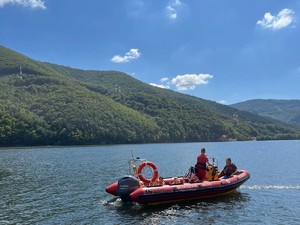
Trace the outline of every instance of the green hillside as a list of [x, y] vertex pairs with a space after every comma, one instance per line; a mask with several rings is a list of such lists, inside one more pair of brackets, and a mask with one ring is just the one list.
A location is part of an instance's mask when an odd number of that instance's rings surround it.
[[276, 119], [292, 125], [300, 125], [300, 100], [278, 100], [270, 99], [266, 100], [258, 99], [256, 100], [251, 100], [239, 103], [232, 105], [234, 107], [241, 110], [247, 111], [263, 116]]
[[249, 140], [255, 137], [259, 139], [292, 139], [300, 137], [300, 131], [277, 121], [265, 118], [206, 100], [151, 86], [133, 78], [125, 73], [114, 71], [88, 71], [36, 61], [6, 48], [0, 46], [0, 146], [56, 145], [103, 144], [138, 143], [218, 141], [231, 139], [244, 140]]

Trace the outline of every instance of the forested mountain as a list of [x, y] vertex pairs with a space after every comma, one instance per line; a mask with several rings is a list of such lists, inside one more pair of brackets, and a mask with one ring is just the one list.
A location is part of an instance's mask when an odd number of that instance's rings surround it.
[[242, 103], [233, 104], [232, 107], [242, 110], [257, 114], [263, 116], [276, 119], [284, 122], [290, 124], [300, 126], [300, 100], [281, 100], [269, 99], [265, 100], [261, 99], [255, 99], [257, 100], [252, 100], [241, 102]]
[[6, 48], [0, 46], [0, 146], [56, 145], [101, 144], [172, 142], [218, 141], [231, 139], [244, 140], [249, 140], [254, 137], [258, 139], [294, 139], [300, 137], [300, 132], [298, 128], [292, 127], [272, 119], [267, 119], [247, 112], [239, 111], [233, 108], [210, 101], [151, 86], [133, 78], [125, 73], [114, 71], [87, 71], [36, 61]]

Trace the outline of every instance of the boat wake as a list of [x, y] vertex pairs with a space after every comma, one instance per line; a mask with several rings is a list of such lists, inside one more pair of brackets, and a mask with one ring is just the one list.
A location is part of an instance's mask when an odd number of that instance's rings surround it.
[[250, 186], [246, 185], [242, 185], [240, 188], [240, 189], [255, 190], [300, 190], [300, 185], [294, 185], [296, 186], [288, 185], [254, 185]]
[[105, 206], [110, 205], [120, 204], [121, 203], [121, 199], [118, 198], [120, 197], [114, 197], [108, 200], [100, 200], [100, 204]]

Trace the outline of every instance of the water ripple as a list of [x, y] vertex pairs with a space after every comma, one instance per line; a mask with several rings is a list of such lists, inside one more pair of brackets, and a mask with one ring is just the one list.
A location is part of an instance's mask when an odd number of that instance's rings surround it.
[[254, 185], [250, 186], [244, 185], [240, 187], [240, 189], [257, 190], [300, 190], [300, 185], [294, 185], [296, 186], [288, 185]]

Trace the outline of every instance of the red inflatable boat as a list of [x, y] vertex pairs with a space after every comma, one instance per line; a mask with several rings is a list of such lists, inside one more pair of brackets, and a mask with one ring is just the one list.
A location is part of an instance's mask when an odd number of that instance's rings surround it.
[[[217, 173], [217, 166], [214, 166], [207, 171], [206, 179], [209, 179], [201, 182], [187, 179], [187, 176], [168, 178], [159, 178], [159, 174], [155, 164], [145, 160], [133, 159], [129, 161], [130, 166], [133, 170], [133, 175], [124, 176], [117, 181], [113, 183], [106, 188], [106, 192], [119, 197], [124, 201], [131, 201], [143, 204], [156, 204], [198, 199], [205, 198], [210, 198], [230, 193], [236, 189], [250, 178], [250, 174], [245, 170], [238, 170], [228, 178], [218, 178]], [[143, 171], [147, 168], [152, 170], [152, 177], [148, 178], [143, 175]], [[136, 168], [136, 162], [141, 162], [137, 170]]]

